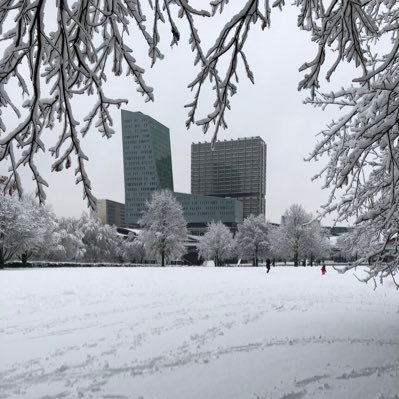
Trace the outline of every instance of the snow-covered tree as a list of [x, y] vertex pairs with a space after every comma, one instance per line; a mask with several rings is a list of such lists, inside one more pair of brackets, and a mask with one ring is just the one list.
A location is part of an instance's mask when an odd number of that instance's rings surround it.
[[81, 233], [81, 239], [84, 246], [84, 251], [83, 260], [89, 262], [112, 262], [119, 261], [120, 253], [121, 239], [117, 233], [116, 227], [104, 224], [96, 218], [91, 218], [85, 212], [78, 221], [78, 229]]
[[[361, 237], [371, 230], [382, 239], [378, 247], [373, 246], [374, 255], [368, 254], [373, 260], [365, 281], [381, 276], [394, 276], [399, 270], [399, 254], [393, 255], [389, 261], [385, 254], [386, 245], [397, 238], [399, 217], [398, 174], [399, 147], [398, 142], [399, 131], [397, 122], [399, 110], [398, 65], [399, 27], [397, 23], [399, 16], [399, 2], [391, 0], [378, 0], [368, 1], [344, 0], [331, 2], [325, 7], [321, 0], [311, 2], [297, 1], [301, 8], [300, 26], [310, 31], [314, 42], [319, 46], [314, 60], [304, 64], [300, 69], [308, 72], [298, 86], [312, 91], [307, 103], [323, 108], [333, 106], [343, 110], [342, 115], [321, 132], [321, 138], [309, 158], [315, 160], [323, 156], [328, 156], [328, 164], [315, 178], [324, 176], [325, 182], [324, 187], [331, 190], [330, 198], [324, 208], [324, 213], [336, 212], [338, 222], [353, 218]], [[328, 48], [334, 49], [334, 60], [326, 74], [327, 81], [343, 61], [352, 62], [357, 68], [352, 80], [339, 90], [325, 93], [319, 91], [320, 79]]]
[[[32, 196], [26, 196], [21, 202], [24, 212], [25, 218], [24, 222], [25, 226], [24, 232], [20, 234], [20, 238], [19, 257], [24, 264], [33, 256], [40, 257], [44, 259], [47, 253], [48, 249], [52, 244], [52, 232], [56, 225], [55, 216], [47, 206], [38, 204]], [[19, 198], [13, 197], [17, 200]]]
[[140, 237], [135, 236], [134, 234], [130, 232], [127, 238], [123, 241], [122, 248], [122, 255], [123, 259], [129, 262], [142, 263], [145, 257], [145, 247]]
[[39, 246], [35, 248], [31, 255], [33, 260], [49, 261], [56, 260], [66, 260], [65, 256], [65, 249], [62, 244], [61, 237], [59, 233], [59, 227], [58, 220], [54, 214], [50, 214], [48, 225], [42, 240]]
[[307, 240], [305, 255], [310, 262], [311, 267], [315, 259], [319, 258], [325, 258], [329, 256], [331, 251], [331, 247], [330, 242], [327, 235], [328, 234], [326, 229], [322, 227], [319, 220], [313, 220], [309, 225], [309, 229], [307, 235]]
[[78, 261], [83, 259], [85, 252], [85, 246], [82, 240], [83, 236], [83, 233], [80, 228], [81, 224], [78, 218], [59, 218], [52, 235], [52, 244], [50, 250], [49, 257], [48, 255], [49, 260], [62, 261]]
[[[361, 228], [354, 228], [353, 230], [338, 237], [337, 242], [337, 247], [345, 257], [351, 261], [354, 260], [354, 264], [358, 265], [362, 263], [371, 263], [372, 258], [381, 246], [384, 237], [380, 237], [376, 231], [372, 229], [365, 231]], [[392, 242], [396, 241], [394, 240], [386, 247], [384, 255], [387, 257], [391, 256]]]
[[19, 256], [25, 264], [27, 259], [44, 246], [44, 242], [50, 223], [52, 216], [48, 209], [38, 204], [29, 196], [20, 199], [16, 196], [4, 195], [0, 195], [0, 267], [4, 267], [5, 262], [15, 256]]
[[[41, 136], [44, 129], [60, 124], [61, 134], [56, 144], [48, 150], [54, 155], [53, 171], [71, 167], [72, 158], [75, 154], [77, 182], [82, 184], [89, 206], [96, 206], [84, 164], [87, 159], [79, 140], [93, 126], [108, 138], [113, 134], [110, 106], [119, 106], [128, 100], [109, 98], [105, 92], [109, 64], [113, 74], [119, 76], [124, 72], [131, 75], [146, 101], [153, 100], [153, 89], [143, 80], [144, 69], [137, 64], [131, 52], [139, 36], [146, 45], [152, 65], [163, 56], [159, 47], [161, 36], [158, 26], [161, 21], [169, 25], [173, 45], [179, 43], [181, 23], [186, 22], [189, 30], [189, 42], [198, 74], [188, 86], [194, 93], [188, 107], [187, 127], [195, 123], [207, 131], [210, 125], [215, 125], [214, 142], [220, 128], [227, 128], [225, 111], [231, 107], [230, 99], [236, 93], [240, 65], [253, 83], [254, 77], [245, 54], [245, 45], [252, 25], [260, 25], [262, 29], [270, 25], [271, 5], [269, 1], [245, 0], [237, 11], [229, 15], [209, 49], [203, 49], [197, 24], [198, 18], [212, 19], [214, 15], [227, 9], [228, 0], [211, 0], [209, 10], [197, 10], [185, 0], [154, 0], [147, 3], [139, 0], [34, 1], [7, 0], [0, 2], [0, 40], [6, 46], [0, 61], [0, 106], [13, 110], [23, 121], [16, 127], [8, 128], [1, 117], [0, 161], [7, 158], [12, 171], [6, 186], [16, 185], [21, 196], [22, 190], [18, 170], [21, 165], [28, 165], [36, 182], [36, 192], [42, 202], [45, 198], [44, 187], [46, 183], [34, 162], [37, 153], [47, 148]], [[323, 212], [337, 212], [339, 221], [354, 217], [358, 226], [365, 230], [374, 226], [385, 240], [375, 254], [369, 277], [394, 275], [399, 269], [399, 255], [386, 262], [381, 254], [389, 241], [397, 238], [399, 217], [398, 141], [399, 87], [398, 83], [399, 3], [394, 0], [339, 0], [328, 2], [320, 0], [293, 0], [298, 9], [298, 28], [310, 32], [310, 40], [318, 46], [315, 57], [298, 68], [304, 75], [297, 88], [310, 90], [309, 104], [319, 107], [337, 106], [345, 112], [321, 132], [321, 139], [308, 159], [316, 160], [325, 155], [329, 158], [328, 164], [317, 177], [325, 176], [325, 187], [332, 192]], [[343, 62], [353, 63], [356, 73], [341, 90], [321, 92], [321, 73], [329, 81]], [[79, 96], [94, 95], [95, 99], [80, 128], [73, 99]], [[203, 118], [197, 116], [198, 104], [207, 84], [214, 90], [215, 100], [209, 114]], [[27, 100], [20, 107], [15, 99], [15, 82]], [[45, 17], [56, 12], [56, 28], [46, 28]], [[285, 5], [285, 0], [275, 0], [271, 6], [282, 9]]]
[[151, 201], [146, 204], [147, 209], [139, 222], [143, 227], [143, 231], [140, 238], [144, 244], [148, 257], [159, 258], [163, 267], [166, 261], [180, 258], [185, 252], [184, 244], [187, 240], [187, 233], [186, 222], [183, 215], [183, 210], [181, 206], [174, 197], [172, 192], [168, 190], [162, 190], [153, 194]]
[[281, 225], [273, 230], [270, 241], [274, 252], [277, 257], [281, 257], [285, 259], [293, 259], [296, 267], [300, 259], [305, 258], [310, 258], [311, 264], [316, 257], [326, 256], [328, 253], [328, 243], [324, 231], [317, 220], [313, 220], [313, 216], [305, 211], [301, 205], [294, 204], [284, 214]]
[[199, 252], [199, 256], [206, 260], [214, 260], [215, 266], [220, 266], [224, 260], [229, 258], [232, 254], [234, 241], [233, 236], [228, 227], [219, 221], [220, 222], [212, 222], [207, 226], [207, 231], [201, 238], [198, 245]]
[[18, 249], [18, 239], [20, 232], [24, 227], [20, 217], [19, 216], [22, 209], [20, 202], [15, 200], [13, 197], [0, 195], [0, 268], [3, 268], [6, 261], [12, 258]]
[[235, 239], [237, 255], [242, 258], [247, 259], [253, 259], [254, 265], [258, 267], [258, 259], [261, 257], [265, 257], [269, 255], [269, 242], [268, 237], [270, 228], [263, 215], [255, 216], [251, 214], [243, 222], [238, 225], [238, 230]]
[[9, 185], [8, 183], [8, 179], [6, 176], [0, 175], [0, 195], [13, 195], [16, 189], [17, 188], [15, 182], [13, 185]]

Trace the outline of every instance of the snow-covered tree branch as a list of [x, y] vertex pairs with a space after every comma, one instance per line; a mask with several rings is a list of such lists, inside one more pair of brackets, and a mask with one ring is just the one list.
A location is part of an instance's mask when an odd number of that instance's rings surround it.
[[[17, 127], [6, 126], [0, 113], [0, 161], [8, 160], [11, 172], [6, 187], [16, 184], [20, 197], [23, 191], [18, 169], [23, 165], [29, 167], [36, 185], [36, 194], [42, 203], [46, 197], [44, 187], [48, 185], [34, 162], [38, 151], [48, 151], [55, 157], [51, 170], [58, 172], [71, 166], [74, 158], [76, 182], [82, 184], [84, 197], [91, 208], [95, 208], [95, 200], [85, 166], [87, 159], [80, 140], [92, 127], [108, 138], [114, 134], [111, 107], [120, 107], [128, 99], [108, 97], [105, 88], [107, 74], [131, 76], [146, 101], [154, 101], [153, 87], [148, 86], [144, 78], [144, 70], [136, 61], [132, 51], [140, 39], [147, 46], [152, 65], [163, 56], [158, 46], [161, 40], [158, 23], [167, 23], [170, 27], [173, 46], [180, 41], [180, 25], [187, 24], [189, 32], [189, 40], [195, 63], [199, 65], [198, 76], [188, 85], [194, 92], [193, 101], [187, 105], [189, 112], [188, 127], [193, 123], [201, 124], [206, 132], [212, 122], [215, 126], [214, 141], [220, 127], [226, 128], [225, 111], [230, 108], [230, 97], [236, 93], [237, 65], [240, 59], [249, 78], [253, 82], [253, 76], [245, 55], [244, 46], [251, 25], [261, 21], [263, 28], [269, 24], [269, 9], [267, 4], [262, 12], [259, 0], [248, 0], [240, 12], [229, 19], [212, 47], [207, 51], [202, 48], [199, 33], [196, 27], [196, 18], [205, 17], [210, 18], [223, 9], [227, 1], [211, 1], [209, 10], [194, 9], [186, 0], [157, 0], [148, 2], [140, 0], [86, 0], [78, 1], [59, 0], [55, 2], [44, 0], [29, 2], [14, 0], [0, 1], [0, 39], [7, 48], [0, 60], [0, 107], [12, 109], [21, 120]], [[208, 81], [216, 94], [213, 110], [206, 118], [198, 119], [196, 115], [201, 91]], [[95, 96], [94, 104], [81, 122], [78, 118], [73, 100], [81, 96]], [[41, 139], [44, 129], [60, 128], [60, 134], [56, 143], [50, 147]], [[15, 81], [19, 86], [22, 97], [26, 98], [22, 105], [28, 112], [23, 113], [15, 100], [12, 88]], [[45, 21], [47, 13], [56, 17], [56, 30], [47, 29]], [[224, 74], [219, 71], [220, 60], [231, 57]]]
[[[399, 9], [397, 1], [380, 1], [360, 2], [349, 0], [333, 1], [325, 11], [322, 2], [303, 2], [302, 10], [307, 7], [307, 21], [303, 20], [300, 25], [312, 32], [312, 39], [318, 43], [318, 53], [314, 60], [303, 65], [302, 70], [309, 71], [298, 87], [311, 89], [311, 95], [306, 102], [320, 107], [335, 106], [346, 112], [321, 132], [321, 137], [309, 159], [317, 160], [322, 156], [329, 157], [328, 165], [317, 177], [324, 176], [326, 188], [331, 190], [330, 198], [324, 209], [324, 213], [337, 212], [337, 221], [355, 220], [359, 239], [372, 232], [380, 241], [379, 247], [371, 246], [364, 255], [369, 259], [373, 259], [367, 280], [380, 274], [384, 276], [396, 274], [399, 267], [399, 256], [386, 257], [387, 244], [397, 239], [399, 215], [398, 210], [399, 201], [398, 134], [399, 105], [398, 100], [399, 35], [398, 26]], [[345, 60], [360, 67], [359, 73], [346, 87], [334, 92], [326, 93], [317, 92], [320, 85], [319, 75], [324, 62], [326, 47], [333, 47], [337, 58], [326, 74], [327, 81], [341, 62]]]
[[[226, 112], [231, 106], [231, 97], [237, 92], [238, 66], [242, 65], [248, 78], [253, 82], [254, 76], [245, 53], [245, 47], [251, 26], [258, 24], [262, 29], [270, 25], [271, 8], [269, 1], [245, 0], [238, 11], [227, 16], [228, 0], [212, 0], [206, 10], [196, 9], [185, 0], [155, 0], [148, 3], [141, 0], [84, 0], [77, 2], [58, 0], [54, 2], [43, 0], [32, 1], [2, 0], [0, 4], [0, 40], [6, 47], [0, 62], [0, 107], [13, 110], [21, 121], [16, 127], [7, 126], [0, 114], [0, 160], [9, 162], [10, 172], [5, 191], [15, 184], [21, 197], [23, 191], [18, 169], [24, 165], [30, 169], [36, 184], [36, 194], [42, 203], [45, 199], [45, 188], [47, 184], [35, 162], [37, 153], [48, 149], [54, 157], [53, 170], [60, 171], [75, 162], [76, 183], [82, 183], [84, 196], [92, 208], [95, 203], [85, 165], [87, 158], [80, 140], [93, 127], [106, 137], [113, 135], [111, 107], [120, 107], [127, 100], [108, 98], [105, 87], [107, 74], [118, 76], [125, 73], [131, 76], [146, 101], [154, 100], [153, 89], [144, 81], [144, 71], [132, 54], [139, 36], [147, 47], [152, 65], [163, 56], [159, 47], [161, 40], [159, 24], [165, 22], [170, 27], [172, 46], [179, 42], [183, 23], [188, 27], [190, 44], [197, 70], [196, 76], [189, 85], [193, 98], [188, 105], [187, 127], [195, 123], [206, 131], [213, 125], [215, 142], [220, 128], [227, 128]], [[335, 106], [344, 111], [342, 115], [321, 132], [320, 139], [308, 160], [317, 160], [326, 155], [329, 164], [315, 177], [325, 177], [325, 187], [332, 192], [324, 208], [324, 213], [337, 212], [339, 221], [355, 218], [356, 224], [365, 231], [373, 227], [381, 240], [381, 247], [376, 251], [370, 271], [371, 279], [379, 274], [395, 276], [399, 269], [399, 257], [394, 253], [388, 263], [385, 253], [388, 243], [398, 240], [399, 174], [399, 72], [399, 3], [393, 0], [336, 0], [329, 2], [318, 0], [294, 0], [298, 9], [298, 28], [309, 32], [317, 47], [316, 55], [299, 67], [304, 75], [298, 86], [299, 90], [310, 90], [310, 95], [306, 102], [321, 108]], [[212, 18], [218, 13], [222, 13], [227, 19], [209, 49], [203, 49], [197, 18]], [[342, 62], [352, 63], [358, 72], [341, 90], [323, 93], [322, 73], [329, 81]], [[74, 106], [74, 98], [90, 95], [95, 97], [94, 104], [82, 121], [78, 120]], [[199, 102], [207, 85], [214, 91], [215, 101], [205, 117], [198, 116]], [[61, 134], [55, 145], [50, 148], [42, 139], [43, 130], [52, 127], [61, 126]], [[46, 11], [55, 6], [57, 23], [54, 31], [45, 28]], [[14, 100], [11, 86], [19, 84], [20, 92], [26, 99], [20, 108]], [[273, 7], [283, 8], [285, 0], [275, 0]], [[133, 40], [133, 29], [139, 33]]]

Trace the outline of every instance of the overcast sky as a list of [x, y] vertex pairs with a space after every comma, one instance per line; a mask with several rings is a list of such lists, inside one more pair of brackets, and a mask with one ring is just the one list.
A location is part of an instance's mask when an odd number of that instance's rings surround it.
[[[333, 117], [338, 118], [339, 110], [323, 111], [301, 103], [309, 93], [296, 91], [301, 75], [297, 69], [315, 55], [316, 47], [310, 40], [308, 33], [299, 31], [296, 25], [297, 9], [289, 5], [282, 13], [273, 9], [271, 28], [262, 32], [259, 26], [251, 30], [247, 43], [247, 56], [255, 76], [255, 86], [249, 81], [241, 69], [239, 91], [232, 101], [232, 110], [227, 114], [228, 130], [222, 131], [218, 139], [228, 140], [240, 137], [259, 136], [267, 143], [267, 177], [266, 216], [270, 221], [279, 222], [282, 214], [293, 203], [302, 204], [307, 211], [315, 213], [327, 198], [328, 190], [321, 190], [321, 181], [311, 182], [311, 177], [320, 170], [325, 162], [304, 162], [304, 158], [310, 153], [317, 140], [316, 135]], [[144, 44], [132, 36], [130, 45], [133, 49], [138, 64], [145, 67], [147, 84], [155, 88], [155, 103], [145, 103], [137, 92], [133, 79], [125, 77], [109, 78], [109, 96], [126, 97], [130, 103], [124, 108], [131, 111], [142, 111], [169, 127], [171, 135], [172, 157], [175, 191], [190, 193], [190, 160], [191, 142], [210, 141], [212, 132], [204, 136], [200, 128], [196, 127], [186, 130], [187, 109], [183, 106], [191, 100], [191, 94], [186, 85], [196, 76], [198, 69], [193, 66], [193, 58], [187, 40], [187, 33], [184, 29], [179, 47], [169, 48], [170, 34], [168, 30], [162, 30], [161, 46], [166, 58], [150, 70]], [[120, 111], [114, 108], [112, 112], [116, 134], [109, 140], [104, 139], [94, 128], [82, 142], [84, 150], [89, 157], [87, 168], [96, 197], [124, 202], [123, 168]], [[74, 183], [73, 169], [59, 173], [49, 173], [52, 160], [49, 156], [39, 156], [38, 164], [51, 187], [47, 188], [48, 201], [58, 216], [78, 216], [88, 208], [82, 197], [82, 187]], [[205, 48], [212, 43], [228, 13], [211, 22], [200, 23], [200, 32]], [[213, 101], [213, 93], [202, 98], [202, 118], [210, 111]], [[82, 115], [89, 110], [89, 102], [81, 96], [75, 104]], [[350, 80], [349, 70], [339, 70], [334, 83]], [[47, 135], [47, 148], [52, 146], [60, 132], [56, 129]], [[24, 183], [29, 187], [30, 176], [23, 172]], [[6, 174], [6, 166], [4, 162], [0, 165], [0, 174]], [[330, 223], [331, 217], [324, 222]]]

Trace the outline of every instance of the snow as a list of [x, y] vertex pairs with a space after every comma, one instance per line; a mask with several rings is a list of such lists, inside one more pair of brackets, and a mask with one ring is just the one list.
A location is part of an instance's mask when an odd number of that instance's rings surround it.
[[350, 274], [340, 275], [329, 268], [326, 276], [321, 276], [319, 268], [274, 267], [267, 276], [264, 268], [103, 268], [2, 270], [0, 277], [0, 399], [100, 398], [105, 399], [245, 399], [358, 398], [393, 399], [399, 396], [399, 314], [398, 293], [390, 282], [386, 281], [374, 291], [372, 286], [360, 283]]

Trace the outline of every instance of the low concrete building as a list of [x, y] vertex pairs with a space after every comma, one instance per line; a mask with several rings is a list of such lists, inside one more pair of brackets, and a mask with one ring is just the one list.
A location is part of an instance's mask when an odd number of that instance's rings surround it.
[[107, 199], [97, 199], [97, 210], [90, 212], [91, 216], [100, 220], [105, 224], [114, 225], [118, 227], [122, 227], [126, 226], [125, 221], [125, 204], [121, 203]]
[[182, 206], [184, 212], [184, 216], [187, 223], [188, 230], [194, 235], [202, 235], [206, 230], [207, 224], [213, 221], [216, 222], [221, 221], [233, 231], [237, 230], [237, 225], [243, 221], [243, 203], [235, 199], [205, 196], [197, 194], [175, 193], [174, 194], [177, 200]]

